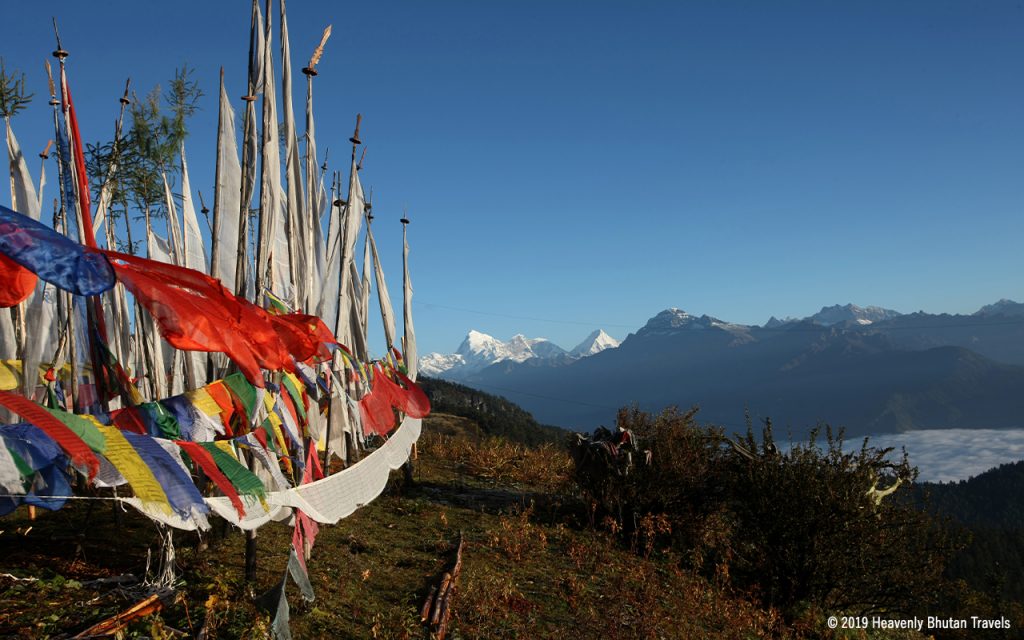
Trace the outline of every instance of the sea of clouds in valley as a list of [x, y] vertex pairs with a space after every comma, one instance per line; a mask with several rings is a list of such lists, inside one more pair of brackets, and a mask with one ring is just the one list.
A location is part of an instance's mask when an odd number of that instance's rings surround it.
[[[894, 447], [893, 457], [900, 455], [900, 448], [905, 447], [912, 465], [917, 466], [920, 472], [919, 481], [945, 482], [966, 479], [1005, 463], [1014, 462], [1024, 459], [1024, 429], [936, 429], [872, 436], [868, 444], [877, 448]], [[847, 449], [858, 449], [862, 441], [854, 439], [847, 442]]]

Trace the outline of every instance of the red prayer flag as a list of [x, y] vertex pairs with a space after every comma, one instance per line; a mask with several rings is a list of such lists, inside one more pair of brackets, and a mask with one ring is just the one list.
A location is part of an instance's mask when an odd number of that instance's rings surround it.
[[129, 407], [112, 411], [110, 415], [113, 423], [116, 427], [122, 431], [126, 431], [143, 435], [148, 435], [148, 431], [140, 415], [138, 407]]
[[178, 349], [193, 351], [222, 351], [237, 364], [250, 383], [260, 387], [264, 386], [260, 365], [279, 364], [261, 356], [267, 339], [281, 343], [268, 323], [261, 323], [250, 318], [252, 314], [216, 280], [197, 271], [110, 251], [103, 251], [107, 256], [118, 278], [143, 305], [156, 321], [165, 340]]
[[392, 408], [397, 402], [393, 395], [392, 389], [383, 381], [385, 377], [382, 371], [375, 367], [373, 373], [370, 392], [360, 399], [359, 404], [363, 421], [364, 428], [380, 435], [384, 436], [394, 427], [395, 417]]
[[281, 338], [272, 321], [272, 316], [263, 309], [242, 298], [236, 298], [232, 297], [238, 306], [241, 325], [245, 330], [245, 335], [249, 337], [254, 347], [254, 354], [261, 366], [265, 369], [276, 371], [283, 369], [293, 373], [295, 369], [291, 354]]
[[[231, 416], [239, 412], [240, 402], [236, 404], [234, 395], [230, 391], [227, 386], [222, 380], [218, 380], [203, 387], [220, 409], [219, 416], [221, 422], [225, 429], [226, 436], [234, 436], [234, 432], [231, 424]], [[240, 422], [244, 424], [248, 422], [245, 412], [241, 411], [241, 415]]]
[[0, 308], [12, 307], [27, 299], [34, 290], [37, 282], [37, 275], [12, 260], [4, 254], [0, 254]]
[[[313, 546], [319, 530], [319, 525], [300, 509], [295, 509], [295, 527], [292, 542], [301, 565], [305, 570], [306, 566], [305, 555]], [[302, 485], [324, 478], [323, 473], [315, 447], [310, 446], [307, 453], [305, 470], [302, 479]]]
[[413, 418], [423, 418], [430, 414], [430, 403], [429, 399], [420, 387], [398, 369], [392, 369], [393, 373], [397, 376], [404, 386], [403, 388], [394, 383], [390, 383], [397, 387], [396, 395], [401, 403], [398, 408], [407, 415]]
[[62, 60], [61, 67], [62, 110], [67, 118], [71, 133], [71, 141], [78, 195], [82, 216], [84, 237], [86, 246], [93, 248], [97, 247], [93, 227], [88, 177], [86, 170], [82, 145], [76, 113]]
[[274, 316], [246, 300], [235, 296], [225, 289], [219, 281], [198, 271], [103, 249], [117, 277], [146, 308], [156, 321], [165, 340], [175, 348], [191, 351], [222, 351], [237, 364], [250, 383], [263, 388], [264, 383], [260, 369], [295, 371], [295, 360], [304, 361], [314, 357], [330, 357], [325, 345], [336, 344], [335, 338], [319, 318], [297, 313]]
[[280, 315], [268, 315], [271, 322], [287, 349], [296, 360], [303, 362], [315, 357], [319, 362], [329, 359], [332, 355], [327, 345], [336, 345], [337, 341], [335, 337], [319, 317], [300, 313], [289, 313]]

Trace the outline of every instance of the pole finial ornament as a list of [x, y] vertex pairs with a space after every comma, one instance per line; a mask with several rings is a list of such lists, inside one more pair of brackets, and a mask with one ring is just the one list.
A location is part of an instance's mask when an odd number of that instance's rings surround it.
[[353, 145], [357, 145], [361, 144], [361, 140], [359, 138], [359, 133], [362, 115], [357, 113], [357, 117], [355, 129], [353, 136], [349, 140]]

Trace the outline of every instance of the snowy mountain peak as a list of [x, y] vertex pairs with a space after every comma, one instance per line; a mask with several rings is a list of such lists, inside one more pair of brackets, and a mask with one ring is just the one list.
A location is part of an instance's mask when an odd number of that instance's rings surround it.
[[494, 337], [475, 330], [470, 330], [462, 343], [456, 352], [464, 354], [478, 352], [497, 341]]
[[551, 358], [566, 354], [565, 350], [544, 338], [528, 338], [522, 334], [517, 334], [505, 342], [488, 334], [471, 329], [454, 354], [430, 353], [420, 358], [420, 371], [426, 375], [456, 379], [463, 378], [478, 372], [495, 363], [506, 361], [521, 362], [533, 358]]
[[875, 306], [862, 307], [852, 304], [842, 306], [837, 304], [829, 307], [824, 307], [817, 313], [805, 319], [813, 323], [826, 326], [847, 322], [852, 322], [863, 325], [897, 317], [903, 314], [896, 311]]
[[543, 358], [553, 358], [565, 355], [568, 353], [561, 347], [545, 338], [535, 338], [527, 341], [532, 351], [536, 357]]
[[528, 340], [522, 335], [516, 335], [506, 343], [490, 335], [472, 329], [457, 350], [456, 354], [463, 356], [465, 366], [478, 369], [498, 361], [510, 359], [517, 361], [522, 361], [533, 356]]
[[482, 356], [487, 357], [500, 353], [503, 349], [504, 343], [494, 337], [475, 330], [471, 330], [457, 350], [456, 353], [463, 356], [468, 361]]
[[444, 372], [461, 368], [466, 365], [465, 359], [459, 354], [450, 354], [430, 353], [419, 358], [419, 372], [424, 375], [434, 377], [441, 376]]
[[606, 348], [617, 346], [618, 342], [598, 329], [576, 349], [586, 346], [585, 353], [571, 353], [544, 337], [529, 338], [522, 334], [516, 334], [504, 342], [488, 334], [475, 330], [471, 330], [454, 354], [429, 353], [420, 358], [420, 370], [424, 375], [457, 380], [465, 380], [494, 364], [508, 361], [520, 363], [534, 358], [547, 361], [569, 360], [590, 355]]
[[673, 307], [659, 313], [648, 321], [646, 325], [648, 327], [676, 328], [687, 324], [696, 319], [695, 317], [680, 309]]
[[584, 357], [595, 354], [606, 349], [619, 347], [619, 342], [600, 329], [593, 332], [579, 344], [570, 351], [570, 355], [577, 357]]

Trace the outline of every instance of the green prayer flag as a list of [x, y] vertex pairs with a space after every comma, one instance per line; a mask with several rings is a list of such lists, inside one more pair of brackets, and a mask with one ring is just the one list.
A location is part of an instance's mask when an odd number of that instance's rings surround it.
[[163, 437], [167, 439], [176, 440], [181, 439], [181, 434], [180, 425], [175, 417], [159, 402], [152, 402], [150, 403], [144, 403], [141, 406], [153, 412], [156, 423]]
[[257, 476], [239, 462], [232, 456], [218, 447], [214, 442], [203, 442], [198, 444], [209, 451], [218, 467], [240, 494], [254, 497], [265, 503], [266, 491], [264, 486]]
[[44, 407], [51, 415], [65, 425], [73, 432], [93, 451], [97, 453], [103, 453], [106, 448], [106, 439], [96, 426], [88, 420], [78, 415], [57, 409], [50, 409]]
[[247, 420], [253, 415], [256, 408], [257, 394], [255, 387], [245, 378], [243, 374], [236, 372], [225, 377], [223, 381], [230, 391], [241, 401], [247, 415]]

